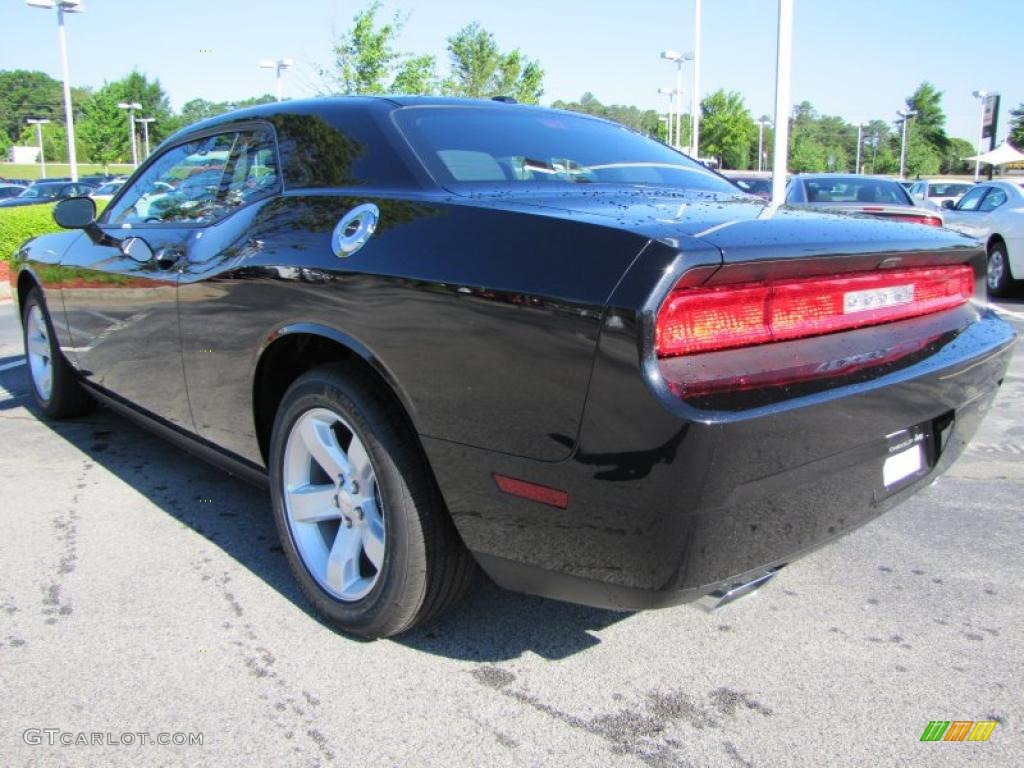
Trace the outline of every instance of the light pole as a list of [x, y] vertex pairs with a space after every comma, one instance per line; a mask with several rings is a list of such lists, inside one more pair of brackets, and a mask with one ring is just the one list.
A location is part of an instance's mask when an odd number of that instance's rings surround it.
[[37, 139], [39, 148], [39, 160], [41, 168], [41, 178], [46, 179], [46, 170], [44, 154], [42, 131], [42, 125], [51, 123], [50, 119], [41, 119], [29, 118], [25, 121], [29, 124], [36, 126]]
[[691, 101], [691, 134], [692, 156], [699, 161], [700, 156], [699, 148], [700, 98], [699, 76], [700, 70], [702, 0], [695, 0], [695, 38], [693, 56], [693, 71]]
[[294, 64], [293, 60], [289, 58], [273, 60], [268, 59], [262, 60], [259, 64], [260, 68], [276, 69], [276, 100], [280, 102], [282, 99], [282, 87], [281, 74], [282, 70], [289, 68]]
[[664, 95], [668, 95], [669, 99], [669, 105], [666, 122], [666, 142], [669, 146], [673, 146], [673, 127], [675, 122], [674, 118], [675, 104], [675, 93], [673, 89], [669, 88], [658, 88], [658, 93]]
[[148, 117], [146, 118], [139, 118], [134, 122], [141, 123], [143, 127], [144, 145], [144, 159], [149, 157], [150, 152], [149, 134], [148, 125], [157, 120], [153, 117]]
[[129, 118], [129, 124], [133, 165], [136, 169], [138, 165], [137, 142], [136, 144], [134, 110], [141, 109], [141, 104], [134, 102], [121, 102], [117, 105], [119, 109], [127, 110]]
[[[984, 127], [986, 100], [989, 94], [986, 90], [975, 90], [972, 95], [980, 101], [979, 135], [977, 149], [978, 157], [982, 154], [982, 147], [984, 136]], [[974, 175], [974, 181], [978, 182], [980, 178], [980, 159], [976, 159], [976, 163]]]
[[862, 137], [863, 123], [857, 123], [857, 142], [856, 153], [855, 174], [861, 174], [861, 155]]
[[775, 106], [772, 192], [771, 199], [773, 206], [781, 205], [785, 200], [788, 152], [789, 117], [791, 97], [791, 71], [793, 15], [793, 0], [779, 0], [778, 10], [777, 55]]
[[79, 13], [85, 11], [80, 0], [26, 0], [26, 4], [33, 7], [51, 10], [56, 8], [58, 19], [58, 33], [61, 57], [63, 80], [63, 92], [68, 145], [68, 156], [72, 181], [78, 182], [78, 174], [75, 144], [73, 114], [70, 87], [70, 81], [64, 20], [64, 13]]
[[759, 127], [758, 136], [758, 157], [757, 168], [758, 172], [764, 171], [763, 162], [764, 157], [763, 146], [763, 134], [765, 125], [770, 125], [770, 119], [766, 116], [762, 116], [762, 118], [757, 121]]
[[672, 50], [666, 50], [660, 54], [663, 59], [676, 63], [677, 67], [677, 72], [675, 92], [679, 98], [675, 116], [676, 120], [675, 133], [675, 145], [680, 147], [682, 134], [682, 67], [684, 62], [693, 60], [693, 53], [682, 53]]
[[907, 135], [909, 119], [917, 114], [915, 110], [898, 110], [897, 115], [901, 117], [903, 122], [900, 164], [900, 178], [905, 179], [906, 153]]

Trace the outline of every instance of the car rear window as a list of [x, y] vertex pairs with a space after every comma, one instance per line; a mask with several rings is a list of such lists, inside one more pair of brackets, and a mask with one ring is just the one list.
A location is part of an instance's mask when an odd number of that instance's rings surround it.
[[929, 186], [928, 197], [956, 197], [964, 194], [974, 185], [965, 183], [934, 183]]
[[816, 178], [805, 180], [808, 202], [843, 203], [866, 203], [908, 205], [911, 201], [905, 190], [899, 183], [872, 178], [858, 179], [847, 178], [833, 179]]
[[465, 107], [429, 106], [402, 108], [395, 113], [396, 122], [432, 175], [443, 185], [485, 184], [489, 186], [531, 183], [601, 183], [660, 185], [735, 193], [734, 187], [696, 162], [663, 145], [615, 124], [570, 114], [509, 107]]

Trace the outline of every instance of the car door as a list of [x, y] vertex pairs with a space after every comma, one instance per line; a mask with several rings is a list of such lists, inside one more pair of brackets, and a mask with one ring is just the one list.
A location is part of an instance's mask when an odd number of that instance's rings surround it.
[[[100, 218], [94, 230], [83, 232], [61, 261], [61, 283], [67, 329], [72, 345], [72, 362], [88, 381], [183, 429], [194, 429], [183, 374], [177, 304], [177, 286], [183, 264], [206, 228], [223, 214], [216, 171], [223, 173], [234, 135], [230, 133], [207, 136], [170, 147], [153, 157]], [[186, 183], [199, 167], [211, 174], [212, 183], [204, 186]]]
[[[179, 305], [183, 360], [189, 399], [198, 435], [246, 458], [254, 444], [252, 420], [225, 419], [226, 403], [238, 400], [240, 382], [224, 373], [252, 366], [253, 347], [248, 341], [257, 320], [238, 299], [236, 289], [248, 277], [271, 282], [266, 297], [268, 307], [275, 301], [276, 287], [272, 281], [280, 276], [271, 269], [266, 275], [261, 265], [260, 216], [281, 190], [276, 141], [270, 127], [257, 125], [238, 132], [224, 179], [224, 205], [230, 214], [208, 228], [184, 264], [179, 283]], [[246, 381], [241, 386], [242, 390], [251, 385]]]
[[953, 209], [944, 210], [944, 222], [947, 227], [975, 237], [984, 237], [983, 225], [985, 220], [979, 208], [992, 186], [983, 184], [971, 188], [960, 200]]

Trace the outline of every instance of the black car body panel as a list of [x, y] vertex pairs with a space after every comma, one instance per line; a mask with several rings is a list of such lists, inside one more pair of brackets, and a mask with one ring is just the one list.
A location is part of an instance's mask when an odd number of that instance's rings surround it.
[[[413, 425], [462, 540], [500, 584], [540, 594], [618, 608], [654, 606], [697, 597], [742, 574], [785, 563], [873, 518], [933, 480], [961, 451], [991, 401], [1009, 362], [1013, 332], [984, 308], [984, 253], [972, 239], [936, 229], [771, 207], [737, 192], [607, 184], [439, 185], [393, 120], [402, 105], [471, 104], [463, 101], [359, 98], [269, 105], [213, 118], [168, 139], [110, 201], [108, 217], [165, 150], [219, 132], [259, 128], [276, 136], [282, 189], [211, 223], [120, 227], [101, 221], [92, 231], [42, 236], [22, 246], [11, 275], [21, 298], [32, 284], [42, 286], [61, 346], [85, 383], [110, 401], [252, 478], [266, 465], [268, 373], [285, 377], [290, 358], [274, 354], [295, 339], [317, 339], [366, 361]], [[817, 361], [817, 374], [804, 382], [682, 400], [666, 385], [665, 371], [692, 361], [660, 362], [651, 347], [657, 306], [675, 284], [704, 285], [943, 264], [972, 264], [980, 287], [973, 303], [934, 315], [815, 338], [718, 353], [705, 364], [727, 366], [740, 355], [769, 371], [782, 359]], [[380, 209], [379, 227], [364, 247], [343, 259], [332, 251], [332, 231], [346, 212], [366, 202]], [[928, 467], [894, 487], [881, 486], [882, 466], [897, 436], [907, 433], [927, 444]], [[495, 472], [566, 491], [565, 510], [502, 493]], [[110, 244], [129, 235], [144, 237], [157, 256], [140, 264]], [[479, 109], [532, 109], [487, 103]]]

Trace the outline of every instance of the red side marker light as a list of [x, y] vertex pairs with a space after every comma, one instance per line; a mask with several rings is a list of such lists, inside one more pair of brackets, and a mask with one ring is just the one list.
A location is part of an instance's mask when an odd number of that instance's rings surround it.
[[569, 494], [565, 491], [533, 483], [523, 480], [496, 473], [491, 474], [500, 490], [506, 493], [562, 509], [568, 508]]

